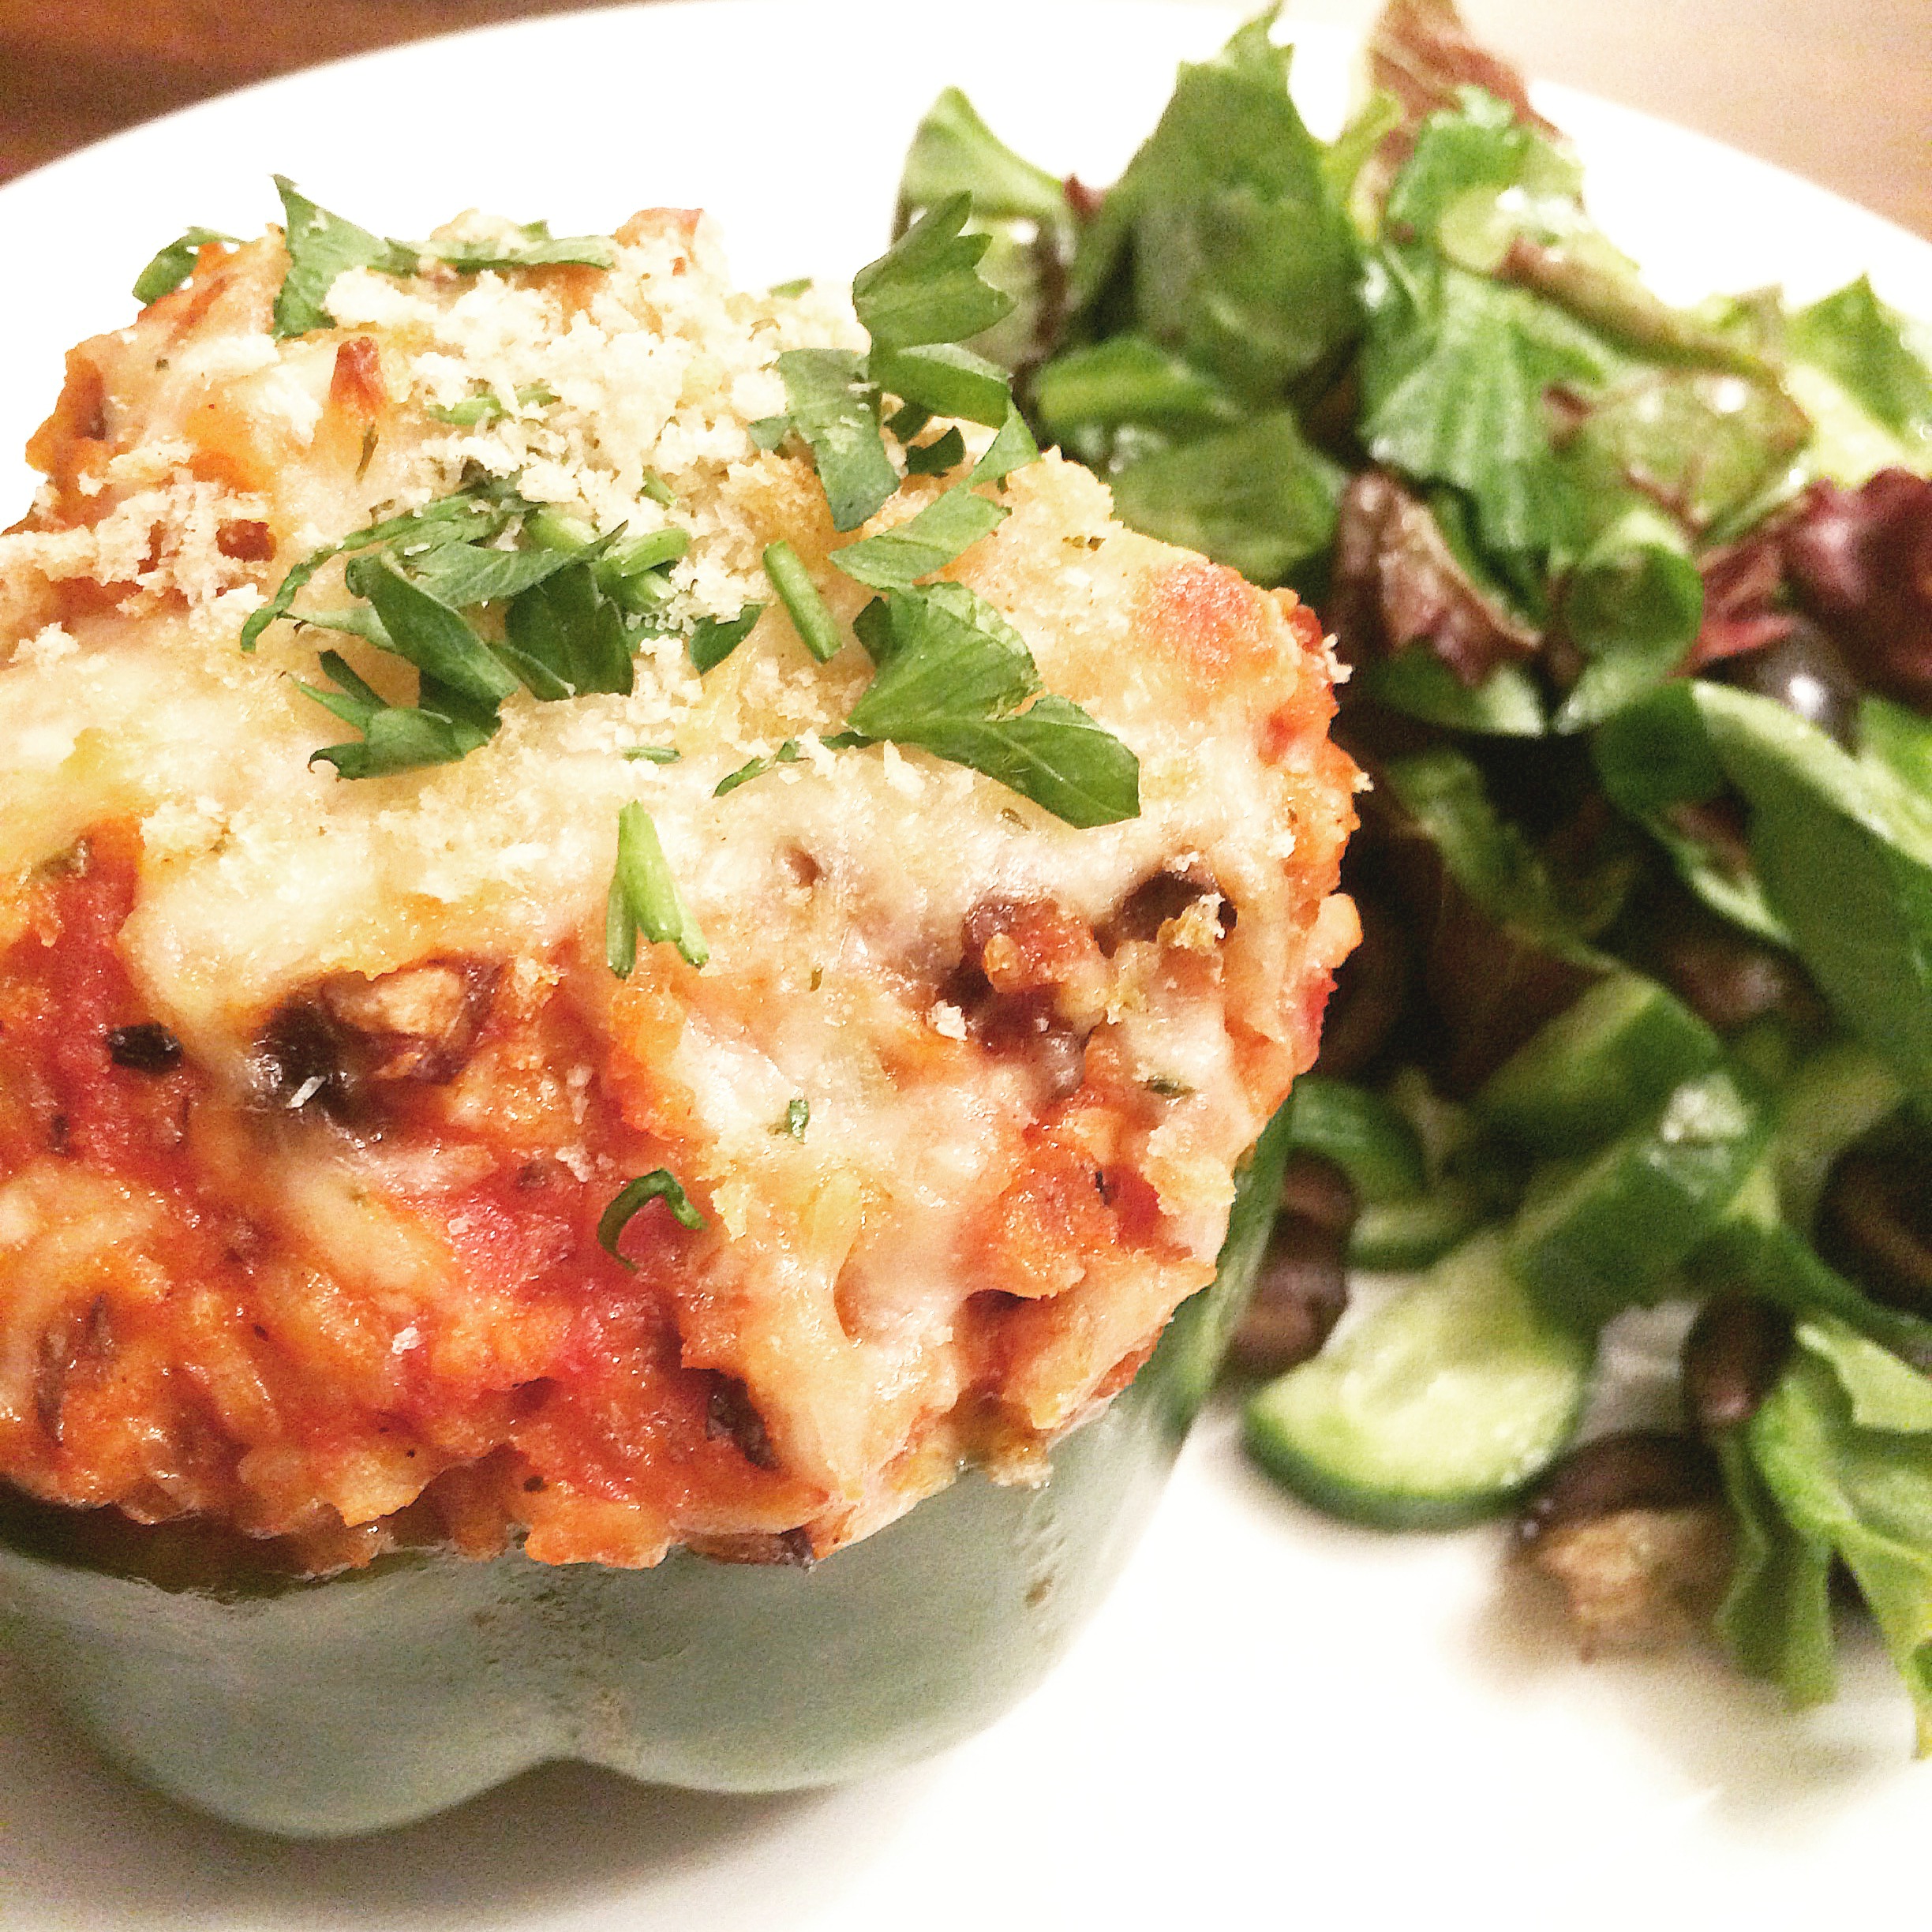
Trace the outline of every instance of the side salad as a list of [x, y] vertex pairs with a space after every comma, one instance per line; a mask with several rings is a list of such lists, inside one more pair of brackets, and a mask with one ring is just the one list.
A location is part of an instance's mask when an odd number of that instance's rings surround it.
[[[1739, 1665], [1804, 1705], [1833, 1694], [1834, 1597], [1862, 1601], [1910, 1690], [1922, 1753], [1932, 1744], [1932, 338], [1859, 281], [1802, 309], [1765, 290], [1679, 309], [1657, 298], [1587, 213], [1575, 156], [1508, 66], [1472, 43], [1448, 0], [1391, 0], [1370, 39], [1367, 99], [1334, 142], [1315, 139], [1295, 109], [1271, 11], [1181, 77], [1161, 121], [1110, 189], [1055, 178], [1009, 150], [956, 89], [933, 104], [905, 163], [900, 226], [964, 192], [1013, 311], [960, 354], [1008, 371], [1033, 429], [1109, 477], [1123, 519], [1312, 599], [1350, 670], [1338, 732], [1373, 778], [1343, 881], [1361, 905], [1365, 938], [1338, 983], [1321, 1060], [1290, 1102], [1292, 1163], [1264, 1286], [1237, 1344], [1252, 1455], [1294, 1492], [1335, 1514], [1386, 1527], [1451, 1526], [1514, 1509], [1523, 1557], [1561, 1582], [1587, 1646], [1664, 1641], [1709, 1625]], [[1676, 1425], [1575, 1441], [1606, 1335], [1629, 1311], [1668, 1304], [1687, 1318]], [[1339, 1329], [1351, 1270], [1398, 1277]]]

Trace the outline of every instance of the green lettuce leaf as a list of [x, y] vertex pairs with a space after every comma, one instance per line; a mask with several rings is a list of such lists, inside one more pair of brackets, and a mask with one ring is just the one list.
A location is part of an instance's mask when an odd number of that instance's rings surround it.
[[1863, 276], [1792, 316], [1788, 341], [1792, 356], [1826, 370], [1879, 423], [1925, 455], [1932, 452], [1932, 367], [1906, 319], [1878, 298], [1866, 277]]
[[1131, 527], [1227, 564], [1259, 584], [1277, 584], [1330, 545], [1335, 534], [1337, 504], [1346, 472], [1305, 442], [1291, 412], [1283, 410], [1255, 416], [1249, 421], [1144, 457], [1121, 469], [1112, 479], [1116, 512]]
[[1091, 321], [1117, 283], [1123, 286], [1136, 325], [1157, 343], [1185, 355], [1241, 395], [1271, 399], [1298, 377], [1332, 361], [1359, 331], [1359, 242], [1324, 164], [1326, 152], [1305, 128], [1288, 92], [1290, 51], [1271, 43], [1273, 9], [1238, 30], [1215, 59], [1184, 67], [1163, 116], [1083, 235], [1073, 275], [1072, 302]]
[[1932, 1443], [1922, 1431], [1904, 1432], [1861, 1426], [1852, 1395], [1825, 1358], [1809, 1347], [1800, 1351], [1747, 1426], [1751, 1458], [1780, 1509], [1800, 1539], [1836, 1551], [1852, 1574], [1912, 1698], [1921, 1756], [1932, 1750]]

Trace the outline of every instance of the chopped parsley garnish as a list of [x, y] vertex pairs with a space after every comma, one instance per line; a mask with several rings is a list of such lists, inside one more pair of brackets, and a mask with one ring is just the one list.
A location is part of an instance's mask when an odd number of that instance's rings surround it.
[[789, 1101], [780, 1129], [796, 1140], [803, 1141], [811, 1115], [809, 1102], [801, 1095]]
[[850, 352], [832, 349], [804, 349], [784, 352], [777, 359], [777, 369], [785, 387], [790, 424], [808, 444], [831, 508], [835, 528], [843, 532], [859, 526], [897, 492], [900, 479], [886, 453], [878, 419], [877, 391], [863, 380], [859, 358]]
[[992, 777], [1075, 826], [1091, 827], [1138, 816], [1138, 761], [1129, 750], [1072, 702], [1041, 691], [1037, 668], [1024, 642], [1001, 613], [964, 586], [943, 582], [915, 590], [894, 590], [861, 612], [857, 632], [880, 668], [847, 721], [852, 732], [914, 747]]
[[[349, 634], [415, 665], [423, 675], [427, 724], [379, 724], [382, 751], [332, 759], [345, 778], [447, 761], [485, 741], [496, 727], [496, 708], [519, 684], [540, 701], [559, 701], [588, 692], [628, 693], [634, 687], [634, 651], [671, 592], [663, 570], [689, 548], [688, 533], [674, 527], [626, 540], [622, 530], [598, 539], [577, 518], [526, 504], [509, 485], [488, 480], [410, 514], [369, 526], [316, 552], [289, 572], [274, 597], [244, 626], [242, 647], [252, 650], [263, 629], [278, 619]], [[328, 612], [293, 612], [293, 597], [333, 557], [346, 555], [346, 587], [365, 603]], [[365, 686], [348, 687], [344, 695], [301, 687], [358, 726], [391, 710]], [[487, 635], [466, 613], [484, 605], [502, 608], [501, 635]], [[500, 547], [512, 524], [520, 526], [521, 547]], [[451, 698], [466, 706], [459, 720], [447, 717]]]
[[[436, 420], [456, 427], [475, 427], [490, 422], [511, 413], [493, 391], [485, 389], [447, 406], [430, 405], [428, 413]], [[560, 400], [555, 391], [541, 382], [520, 385], [515, 392], [519, 408], [545, 408]], [[668, 492], [663, 501], [669, 502]]]
[[706, 1226], [706, 1218], [691, 1203], [683, 1187], [668, 1170], [661, 1167], [626, 1183], [600, 1216], [596, 1234], [600, 1245], [626, 1268], [635, 1270], [636, 1264], [622, 1253], [618, 1243], [631, 1219], [653, 1200], [661, 1200], [676, 1222], [687, 1230], [698, 1231]]
[[837, 623], [818, 590], [806, 566], [789, 543], [781, 540], [768, 546], [763, 552], [763, 567], [800, 638], [815, 659], [823, 663], [834, 656], [844, 644]]
[[712, 792], [714, 798], [722, 798], [746, 783], [781, 764], [796, 763], [803, 754], [798, 740], [788, 739], [771, 754], [754, 758], [721, 779]]
[[553, 238], [543, 223], [530, 223], [518, 231], [519, 239], [419, 243], [384, 238], [328, 212], [301, 193], [285, 176], [274, 177], [283, 204], [290, 265], [274, 305], [274, 333], [285, 338], [335, 325], [325, 306], [328, 291], [339, 275], [354, 268], [366, 268], [393, 276], [418, 274], [425, 261], [440, 262], [462, 274], [569, 263], [608, 268], [614, 260], [608, 242], [599, 237]]
[[390, 245], [422, 261], [438, 262], [462, 275], [567, 264], [608, 269], [615, 260], [608, 239], [595, 236], [552, 237], [546, 223], [541, 220], [521, 226], [516, 239], [492, 239], [440, 242], [393, 242]]
[[687, 647], [692, 663], [701, 676], [724, 661], [751, 631], [766, 608], [762, 602], [747, 605], [732, 619], [705, 618], [695, 626]]
[[132, 293], [144, 305], [150, 304], [176, 289], [193, 272], [201, 248], [213, 245], [238, 245], [236, 238], [197, 225], [186, 230], [178, 238], [157, 253], [133, 284]]
[[1013, 298], [984, 280], [977, 266], [991, 244], [990, 236], [961, 233], [972, 212], [972, 197], [961, 192], [934, 205], [882, 256], [859, 271], [852, 283], [852, 305], [878, 350], [965, 341], [1003, 319], [1014, 306]]
[[522, 507], [520, 500], [499, 500], [487, 492], [463, 490], [414, 511], [368, 526], [316, 551], [289, 571], [273, 597], [245, 621], [240, 635], [240, 649], [249, 653], [270, 624], [288, 616], [295, 596], [325, 564], [337, 556], [376, 546], [394, 546], [406, 554], [422, 554], [443, 544], [485, 541], [504, 529]]
[[[546, 577], [511, 601], [506, 618], [506, 645], [500, 650], [534, 696], [542, 700], [595, 691], [627, 695], [634, 688], [633, 635], [622, 609], [605, 590], [588, 551]], [[540, 688], [539, 677], [556, 688]]]
[[1009, 379], [995, 365], [954, 343], [936, 343], [890, 353], [875, 350], [868, 361], [868, 375], [878, 388], [933, 414], [956, 416], [995, 428], [1004, 421], [1011, 403]]
[[286, 242], [290, 263], [275, 302], [273, 316], [275, 335], [285, 338], [335, 325], [324, 304], [328, 290], [339, 275], [355, 267], [370, 267], [400, 275], [414, 272], [417, 258], [399, 245], [331, 213], [302, 195], [286, 177], [274, 177], [284, 210]]
[[305, 693], [362, 734], [361, 739], [319, 748], [310, 758], [331, 763], [345, 780], [378, 777], [432, 765], [455, 762], [489, 740], [498, 727], [494, 708], [472, 706], [455, 693], [439, 691], [426, 680], [417, 706], [391, 705], [356, 673], [337, 651], [326, 650], [320, 656], [321, 668], [337, 687], [333, 691], [300, 684]]
[[649, 943], [672, 943], [687, 964], [697, 968], [706, 964], [710, 954], [697, 923], [683, 905], [664, 854], [654, 824], [643, 805], [633, 800], [620, 809], [616, 860], [606, 906], [606, 959], [611, 971], [620, 978], [627, 977], [636, 964], [638, 935], [640, 932]]
[[803, 276], [772, 286], [767, 292], [773, 297], [784, 299], [795, 298], [809, 291], [814, 286], [813, 277]]
[[621, 755], [628, 761], [665, 764], [678, 762], [682, 754], [673, 746], [638, 745], [624, 748]]
[[[923, 447], [910, 444], [938, 413], [985, 422], [998, 433], [965, 478], [897, 527], [848, 545], [831, 560], [842, 574], [886, 594], [864, 612], [863, 638], [879, 669], [833, 747], [890, 739], [981, 770], [1076, 825], [1104, 824], [1138, 812], [1138, 762], [1080, 708], [1043, 690], [1029, 650], [998, 612], [956, 584], [918, 587], [998, 527], [1009, 511], [981, 490], [1039, 455], [1001, 369], [961, 344], [1006, 316], [1013, 301], [979, 272], [990, 238], [966, 233], [970, 197], [942, 198], [854, 279], [853, 305], [872, 339], [867, 355], [827, 348], [788, 350], [777, 360], [788, 409], [750, 425], [754, 441], [768, 449], [796, 432], [810, 451], [838, 530], [855, 530], [900, 488], [886, 432], [904, 447], [909, 474], [942, 475], [964, 462], [965, 439], [955, 425]], [[390, 703], [335, 651], [323, 657], [332, 689], [302, 688], [363, 733], [362, 742], [320, 752], [349, 777], [460, 758], [496, 732], [500, 704], [520, 686], [541, 702], [632, 689], [638, 637], [662, 627], [672, 588], [665, 573], [691, 547], [682, 527], [601, 537], [568, 512], [524, 502], [511, 486], [491, 483], [366, 528], [304, 559], [243, 629], [245, 650], [278, 619], [340, 631], [416, 667], [420, 684], [414, 706]], [[554, 238], [538, 223], [506, 240], [429, 245], [388, 239], [331, 215], [279, 177], [291, 264], [275, 302], [275, 330], [284, 336], [328, 325], [327, 290], [349, 268], [407, 275], [432, 256], [460, 273], [571, 260], [608, 267], [611, 249], [599, 238]], [[706, 949], [677, 894], [648, 814], [636, 804], [624, 807], [607, 919], [607, 957], [620, 976], [635, 968], [638, 932], [702, 965]], [[840, 651], [846, 637], [802, 558], [782, 539], [765, 549], [764, 569], [800, 638], [822, 663]], [[695, 625], [687, 648], [700, 674], [722, 662], [758, 623], [763, 605]], [[294, 616], [294, 598], [325, 564], [340, 556], [354, 607]], [[438, 414], [459, 427], [488, 421], [508, 411], [487, 389]], [[718, 796], [801, 753], [791, 740], [720, 781]], [[639, 494], [667, 506], [673, 493], [647, 472]], [[535, 385], [518, 392], [518, 406], [555, 398]], [[882, 425], [882, 397], [889, 392], [902, 406]]]
[[963, 486], [945, 492], [903, 524], [841, 549], [832, 554], [831, 563], [844, 575], [877, 590], [909, 589], [919, 578], [941, 569], [999, 526], [1009, 513], [1005, 508]]
[[964, 442], [960, 432], [956, 425], [928, 444], [908, 445], [904, 451], [908, 474], [927, 476], [944, 474], [957, 466], [964, 458]]

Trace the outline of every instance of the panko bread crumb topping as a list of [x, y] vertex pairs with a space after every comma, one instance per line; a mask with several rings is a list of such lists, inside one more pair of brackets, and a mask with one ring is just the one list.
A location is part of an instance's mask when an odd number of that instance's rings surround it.
[[47, 479], [0, 559], [0, 1474], [54, 1503], [217, 1521], [320, 1571], [414, 1541], [638, 1567], [680, 1544], [740, 1560], [807, 1560], [872, 1530], [974, 1462], [1003, 1480], [1036, 1480], [1053, 1440], [1127, 1383], [1180, 1301], [1211, 1279], [1239, 1160], [1315, 1050], [1324, 1000], [1357, 926], [1335, 882], [1357, 773], [1327, 739], [1333, 667], [1307, 609], [1114, 522], [1106, 488], [987, 406], [990, 374], [919, 301], [962, 286], [943, 221], [862, 275], [859, 312], [816, 295], [734, 293], [702, 217], [650, 210], [603, 242], [466, 216], [424, 245], [384, 242], [284, 190], [287, 228], [242, 246], [192, 237], [133, 325], [82, 344], [31, 456]]

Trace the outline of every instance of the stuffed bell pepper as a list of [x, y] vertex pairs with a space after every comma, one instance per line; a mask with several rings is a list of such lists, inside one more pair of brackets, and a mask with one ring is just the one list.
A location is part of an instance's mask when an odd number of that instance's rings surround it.
[[1104, 486], [1032, 441], [1000, 370], [964, 346], [1002, 318], [960, 198], [931, 209], [837, 301], [810, 290], [734, 293], [703, 219], [657, 209], [597, 238], [467, 215], [421, 242], [367, 231], [282, 185], [283, 226], [245, 245], [193, 230], [149, 266], [133, 324], [82, 344], [31, 454], [46, 481], [0, 549], [0, 1600], [15, 1649], [112, 1757], [192, 1803], [281, 1833], [347, 1832], [421, 1815], [545, 1757], [577, 1756], [686, 1784], [762, 1789], [843, 1776], [957, 1736], [1030, 1683], [1110, 1573], [1206, 1370], [1226, 1309], [1200, 1298], [1136, 1384], [1175, 1312], [1215, 1279], [1237, 1294], [1265, 1230], [1281, 1149], [1248, 1155], [1315, 1048], [1331, 974], [1357, 935], [1335, 878], [1357, 773], [1328, 740], [1333, 665], [1307, 608], [1114, 522]]

